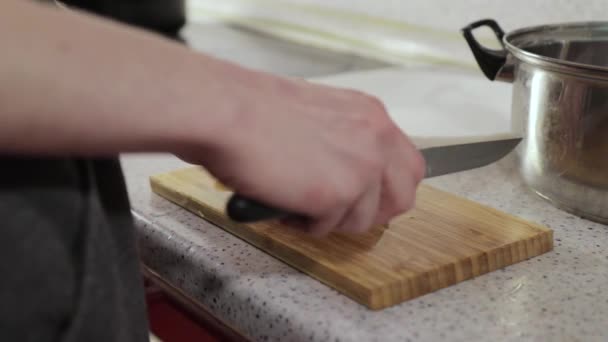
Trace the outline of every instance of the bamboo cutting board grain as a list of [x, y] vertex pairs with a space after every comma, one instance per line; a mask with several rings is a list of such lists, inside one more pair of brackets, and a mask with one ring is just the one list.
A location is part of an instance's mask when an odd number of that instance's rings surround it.
[[423, 185], [419, 188], [416, 207], [411, 211], [402, 215], [386, 226], [377, 227], [362, 235], [333, 234], [325, 238], [316, 239], [273, 222], [265, 222], [245, 225], [232, 222], [224, 213], [224, 206], [231, 193], [220, 185], [201, 167], [189, 167], [154, 176], [150, 179], [152, 190], [163, 197], [210, 221], [301, 271], [319, 280], [371, 309], [382, 309], [402, 302], [550, 251], [553, 247], [553, 235], [551, 230], [457, 196]]

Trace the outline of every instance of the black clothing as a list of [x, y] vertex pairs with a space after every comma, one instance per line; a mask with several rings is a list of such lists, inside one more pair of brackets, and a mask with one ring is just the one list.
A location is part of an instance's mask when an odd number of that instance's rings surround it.
[[143, 287], [136, 251], [131, 213], [119, 163], [116, 159], [107, 160], [29, 159], [5, 157], [0, 159], [0, 276], [0, 336], [7, 341], [58, 341], [73, 342], [92, 341], [135, 342], [148, 340], [148, 327]]

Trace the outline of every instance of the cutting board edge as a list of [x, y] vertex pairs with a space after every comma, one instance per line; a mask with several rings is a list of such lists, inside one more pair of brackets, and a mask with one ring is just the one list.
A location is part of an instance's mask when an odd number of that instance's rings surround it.
[[[450, 280], [443, 282], [439, 280], [433, 281], [427, 281], [433, 285], [429, 288], [405, 295], [395, 296], [394, 291], [390, 296], [399, 298], [393, 303], [383, 303], [382, 299], [384, 298], [383, 292], [388, 291], [392, 288], [399, 287], [401, 282], [420, 280], [421, 276], [413, 276], [397, 280], [378, 286], [372, 288], [372, 293], [369, 308], [375, 310], [379, 310], [398, 305], [409, 300], [425, 296], [438, 291], [488, 274], [507, 267], [516, 265], [521, 262], [532, 259], [539, 256], [552, 251], [554, 247], [552, 230], [546, 230], [538, 233], [525, 240], [515, 241], [502, 245], [490, 253], [486, 252], [481, 252], [477, 254], [459, 259], [454, 262], [440, 266], [424, 274], [430, 277], [430, 273], [435, 273], [442, 268], [452, 268], [456, 269], [458, 265], [467, 264], [471, 264], [472, 269], [470, 273], [461, 277], [455, 276]], [[514, 250], [523, 249], [527, 250], [524, 254], [505, 262], [507, 250], [511, 256], [515, 255]], [[533, 246], [536, 240], [537, 246]], [[500, 253], [504, 254], [501, 256], [497, 255]]]
[[[191, 207], [191, 201], [181, 201], [175, 194], [173, 190], [168, 188], [162, 184], [162, 179], [165, 174], [160, 174], [155, 176], [150, 176], [150, 185], [153, 192], [162, 197], [170, 201], [193, 214], [217, 226], [217, 227], [252, 245], [264, 253], [269, 254], [294, 268], [298, 271], [303, 273], [321, 282], [328, 286], [333, 290], [343, 294], [360, 304], [365, 306], [371, 308], [370, 304], [373, 296], [373, 288], [367, 287], [362, 284], [350, 283], [348, 287], [341, 285], [339, 281], [338, 277], [347, 278], [335, 272], [328, 266], [311, 259], [305, 255], [297, 254], [282, 243], [274, 241], [270, 243], [249, 232], [247, 229], [238, 229], [242, 226], [223, 217], [221, 213], [208, 206], [209, 212], [205, 214], [201, 213], [200, 210]], [[315, 266], [315, 272], [322, 271], [321, 275], [315, 274], [306, 264], [308, 263]], [[330, 272], [332, 276], [322, 276]], [[264, 247], [270, 247], [265, 250]], [[356, 288], [352, 287], [356, 284]]]

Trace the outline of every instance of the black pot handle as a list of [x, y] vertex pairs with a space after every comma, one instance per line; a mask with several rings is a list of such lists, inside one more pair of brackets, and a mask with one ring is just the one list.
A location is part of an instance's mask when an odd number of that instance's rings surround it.
[[[507, 56], [507, 52], [504, 45], [503, 39], [505, 34], [496, 21], [492, 19], [483, 19], [470, 24], [461, 30], [479, 66], [487, 78], [493, 81], [495, 80], [499, 72], [506, 62]], [[501, 50], [495, 50], [489, 49], [481, 45], [474, 37], [472, 33], [473, 30], [483, 26], [487, 26], [491, 28], [504, 48]]]

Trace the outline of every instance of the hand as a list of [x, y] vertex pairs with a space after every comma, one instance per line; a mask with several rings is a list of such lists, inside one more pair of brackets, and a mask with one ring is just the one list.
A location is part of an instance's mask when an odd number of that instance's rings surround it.
[[215, 149], [201, 155], [196, 149], [185, 151], [179, 155], [188, 161], [202, 164], [222, 182], [244, 195], [287, 210], [310, 217], [306, 227], [314, 236], [322, 236], [331, 231], [363, 232], [375, 225], [387, 223], [391, 218], [412, 208], [416, 189], [424, 174], [424, 160], [409, 140], [391, 120], [382, 105], [377, 99], [359, 92], [311, 84], [304, 81], [289, 80], [253, 73], [248, 77], [239, 79], [244, 82], [229, 88], [223, 100], [232, 103], [237, 112], [232, 118], [228, 128], [217, 137]]
[[0, 1], [0, 40], [4, 43], [0, 61], [0, 153], [33, 155], [74, 156], [104, 156], [130, 152], [172, 152], [191, 162], [203, 165], [221, 181], [244, 195], [311, 218], [306, 228], [316, 235], [323, 235], [331, 231], [362, 232], [374, 225], [382, 224], [413, 206], [416, 187], [424, 173], [423, 160], [404, 134], [395, 126], [378, 100], [362, 93], [280, 78], [253, 71], [210, 57], [158, 36], [98, 18], [21, 1]]

